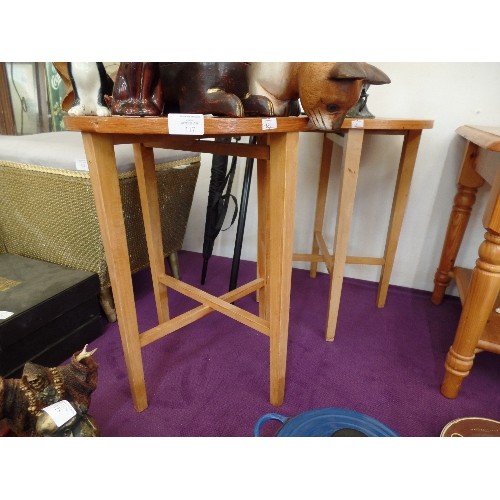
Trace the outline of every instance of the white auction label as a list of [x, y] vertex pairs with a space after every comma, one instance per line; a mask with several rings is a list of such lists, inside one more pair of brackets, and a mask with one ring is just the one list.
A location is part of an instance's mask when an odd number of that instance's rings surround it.
[[352, 121], [352, 123], [351, 127], [354, 128], [363, 128], [364, 126], [364, 120], [360, 119], [356, 119]]
[[59, 428], [61, 426], [68, 421], [77, 414], [73, 406], [66, 400], [62, 400], [42, 409], [44, 410], [54, 421]]
[[83, 171], [87, 171], [89, 170], [87, 160], [85, 159], [77, 159], [76, 158], [75, 163], [76, 170]]
[[8, 311], [0, 311], [0, 318], [1, 320], [6, 319], [13, 315], [15, 313]]
[[168, 113], [168, 130], [170, 134], [187, 135], [204, 135], [204, 116], [201, 114], [186, 114]]
[[264, 118], [266, 119], [262, 119], [262, 130], [267, 130], [276, 129], [277, 127], [277, 122], [276, 118]]

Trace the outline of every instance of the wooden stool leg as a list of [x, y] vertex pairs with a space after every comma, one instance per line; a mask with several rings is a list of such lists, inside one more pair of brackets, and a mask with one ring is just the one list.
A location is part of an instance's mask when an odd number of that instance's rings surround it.
[[[269, 161], [259, 159], [257, 162], [257, 192], [258, 202], [257, 206], [258, 214], [258, 226], [257, 231], [258, 235], [257, 242], [257, 276], [264, 278], [266, 285], [257, 291], [256, 297], [259, 304], [259, 316], [264, 319], [269, 319], [268, 314], [267, 286], [268, 272], [268, 254], [266, 250], [269, 244]], [[266, 144], [266, 138], [258, 137], [258, 144]]]
[[384, 263], [382, 267], [377, 296], [377, 305], [379, 308], [384, 307], [386, 300], [391, 275], [401, 229], [409, 194], [410, 188], [422, 131], [420, 130], [413, 130], [407, 132], [404, 139], [393, 201], [384, 254]]
[[434, 304], [441, 304], [447, 287], [451, 279], [451, 275], [469, 220], [472, 208], [475, 202], [478, 188], [484, 184], [484, 181], [474, 170], [479, 150], [478, 146], [469, 142], [466, 148], [462, 165], [458, 181], [458, 187], [448, 225], [439, 265], [435, 274], [434, 283], [434, 288], [431, 300]]
[[[326, 134], [323, 134], [323, 143], [322, 156], [319, 176], [317, 193], [315, 217], [311, 256], [319, 256], [318, 234], [321, 235], [323, 230], [324, 218], [328, 187], [328, 183], [330, 171], [333, 146], [333, 142], [328, 138]], [[310, 277], [315, 278], [317, 273], [317, 268], [318, 262], [313, 260], [310, 265]]]
[[500, 235], [496, 235], [488, 231], [485, 235], [485, 240], [479, 248], [479, 255], [466, 296], [461, 316], [453, 344], [448, 353], [445, 364], [445, 373], [441, 388], [441, 393], [448, 398], [456, 398], [464, 378], [468, 375], [472, 367], [477, 344], [486, 324], [498, 295], [500, 288]]
[[352, 216], [360, 162], [362, 145], [365, 131], [361, 129], [351, 129], [347, 135], [343, 150], [339, 199], [338, 205], [334, 246], [334, 252], [333, 269], [330, 275], [330, 287], [326, 327], [326, 341], [333, 341], [338, 317], [341, 293], [349, 239], [350, 225]]
[[161, 323], [169, 319], [167, 287], [159, 282], [158, 277], [161, 274], [165, 274], [165, 265], [162, 236], [156, 174], [153, 149], [144, 147], [142, 144], [133, 144], [138, 185], [144, 222], [145, 232], [152, 278], [158, 321]]
[[269, 237], [268, 285], [269, 289], [266, 293], [268, 305], [270, 340], [270, 403], [276, 406], [282, 405], [284, 398], [289, 316], [294, 230], [294, 210], [296, 193], [298, 133], [275, 133], [268, 134], [271, 147], [271, 155], [269, 163], [269, 223], [268, 227]]
[[[128, 249], [118, 177], [112, 137], [107, 134], [98, 134], [82, 133], [86, 156], [89, 162], [89, 171], [104, 248], [108, 266], [110, 279], [115, 299], [117, 317], [134, 407], [138, 411], [142, 411], [147, 408], [147, 399], [136, 310], [133, 289]], [[108, 213], [118, 215], [113, 223], [106, 217]]]

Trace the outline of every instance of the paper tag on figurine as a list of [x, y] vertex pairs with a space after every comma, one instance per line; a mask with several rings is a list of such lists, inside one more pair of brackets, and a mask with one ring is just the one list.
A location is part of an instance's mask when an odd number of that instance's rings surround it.
[[356, 119], [352, 121], [351, 126], [353, 128], [363, 128], [364, 126], [364, 120], [362, 119]]
[[201, 114], [186, 114], [168, 113], [168, 130], [170, 134], [185, 135], [204, 135], [204, 116]]
[[8, 311], [0, 311], [0, 320], [6, 319], [13, 315], [15, 313]]
[[77, 159], [76, 158], [75, 163], [76, 170], [83, 171], [87, 171], [89, 170], [87, 160], [85, 159]]
[[277, 127], [277, 122], [276, 118], [264, 118], [266, 119], [262, 119], [262, 130], [267, 130], [276, 129]]
[[68, 421], [77, 414], [76, 411], [70, 403], [66, 400], [62, 400], [42, 409], [53, 419], [56, 424], [58, 428]]

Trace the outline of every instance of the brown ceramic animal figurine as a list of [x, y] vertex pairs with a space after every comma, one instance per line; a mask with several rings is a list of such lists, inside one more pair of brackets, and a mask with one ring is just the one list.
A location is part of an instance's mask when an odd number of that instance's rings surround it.
[[383, 72], [374, 66], [364, 62], [305, 62], [285, 63], [257, 62], [250, 65], [248, 69], [248, 82], [250, 95], [258, 94], [269, 98], [272, 114], [279, 116], [286, 116], [290, 114], [291, 108], [296, 108], [297, 99], [299, 99], [305, 113], [310, 119], [313, 127], [320, 130], [334, 130], [340, 127], [347, 113], [357, 102], [364, 84], [385, 84], [390, 83], [390, 78]]
[[[176, 62], [174, 63], [160, 63], [160, 68], [165, 98], [165, 114], [172, 112], [210, 114], [215, 116], [244, 117], [245, 111], [242, 102], [242, 98], [248, 98], [248, 86], [247, 73], [248, 63], [240, 62]], [[263, 99], [258, 95], [257, 101]]]
[[[30, 362], [25, 364], [21, 379], [6, 379], [0, 378], [0, 436], [4, 435], [17, 436], [28, 436], [32, 437], [53, 435], [76, 436], [99, 436], [99, 431], [93, 419], [87, 412], [90, 405], [91, 395], [97, 385], [97, 362], [91, 357], [95, 350], [88, 352], [85, 345], [82, 351], [75, 353], [68, 364], [59, 367], [49, 368]], [[59, 429], [44, 412], [44, 408], [63, 400], [68, 401], [76, 412], [76, 416], [67, 423], [72, 426]]]
[[137, 116], [153, 116], [162, 115], [163, 109], [164, 101], [159, 68], [159, 63], [155, 62], [121, 62], [117, 72], [110, 104], [112, 114], [116, 115]]

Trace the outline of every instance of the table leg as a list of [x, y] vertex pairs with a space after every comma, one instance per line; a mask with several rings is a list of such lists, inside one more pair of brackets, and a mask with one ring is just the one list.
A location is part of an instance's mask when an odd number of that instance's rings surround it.
[[119, 328], [134, 406], [137, 411], [141, 411], [147, 408], [147, 399], [136, 310], [133, 289], [128, 249], [114, 148], [111, 135], [101, 134], [81, 133], [89, 166], [89, 171], [104, 248], [109, 271], [110, 280], [113, 291]]
[[161, 274], [165, 274], [165, 266], [158, 194], [157, 181], [153, 149], [144, 147], [142, 144], [133, 144], [134, 152], [136, 171], [145, 231], [157, 313], [159, 324], [169, 319], [169, 313], [167, 287], [159, 282], [158, 277]]
[[330, 278], [330, 286], [326, 330], [326, 341], [333, 341], [338, 317], [341, 293], [349, 239], [350, 227], [354, 204], [364, 132], [362, 129], [352, 129], [346, 135], [343, 150], [339, 198], [337, 212], [334, 247], [333, 269]]
[[445, 365], [445, 373], [441, 387], [441, 393], [448, 398], [456, 398], [464, 378], [468, 375], [473, 364], [476, 347], [492, 310], [500, 289], [500, 236], [489, 231], [485, 233], [485, 239], [479, 248], [479, 255], [465, 299], [457, 331], [452, 345], [447, 355]]
[[267, 298], [269, 305], [270, 350], [270, 403], [276, 406], [282, 405], [284, 399], [290, 299], [294, 231], [295, 205], [297, 174], [297, 167], [298, 133], [276, 133], [268, 135], [268, 143], [270, 147], [269, 174], [269, 244], [268, 249], [269, 259], [267, 263], [269, 276]]
[[389, 284], [405, 211], [407, 204], [411, 182], [415, 165], [422, 131], [420, 130], [410, 130], [405, 134], [403, 144], [395, 189], [384, 254], [384, 263], [382, 267], [377, 296], [377, 305], [379, 308], [384, 307], [388, 291]]
[[[323, 134], [323, 143], [322, 156], [318, 184], [316, 204], [312, 247], [311, 254], [313, 256], [319, 255], [319, 246], [317, 237], [317, 233], [322, 234], [324, 221], [324, 216], [328, 189], [328, 185], [332, 156], [333, 146], [333, 142], [328, 138], [326, 134]], [[317, 274], [317, 270], [318, 262], [312, 261], [310, 265], [310, 277], [315, 278]]]
[[[257, 240], [257, 276], [265, 279], [265, 287], [258, 290], [256, 295], [259, 306], [259, 314], [261, 318], [268, 319], [267, 297], [268, 267], [269, 256], [266, 250], [269, 246], [269, 162], [266, 160], [257, 160], [257, 203], [258, 217]], [[258, 137], [258, 144], [266, 144], [267, 137]]]
[[435, 274], [434, 283], [434, 288], [431, 300], [434, 304], [441, 304], [447, 287], [451, 279], [451, 275], [469, 220], [472, 208], [475, 202], [478, 188], [483, 185], [485, 181], [476, 173], [475, 169], [479, 152], [479, 147], [473, 143], [467, 141], [467, 144], [458, 180], [458, 186], [448, 224], [446, 235], [444, 240], [440, 262]]

